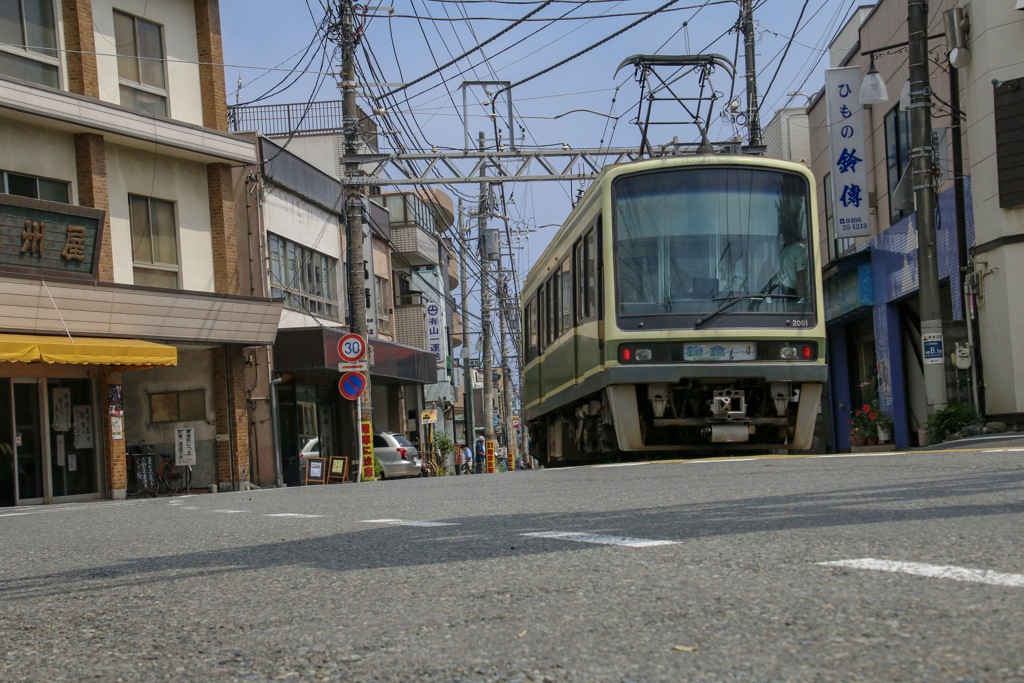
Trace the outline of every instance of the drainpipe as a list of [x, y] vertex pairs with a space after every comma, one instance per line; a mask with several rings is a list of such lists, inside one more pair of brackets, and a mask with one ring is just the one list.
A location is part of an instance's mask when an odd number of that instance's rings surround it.
[[283, 377], [277, 377], [270, 380], [271, 420], [276, 484], [279, 489], [284, 487], [283, 477], [282, 456], [281, 452], [278, 422], [279, 415], [277, 386], [283, 381]]

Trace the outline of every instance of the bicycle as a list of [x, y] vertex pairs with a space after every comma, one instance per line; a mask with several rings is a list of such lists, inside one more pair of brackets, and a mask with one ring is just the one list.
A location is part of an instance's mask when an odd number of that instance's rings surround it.
[[152, 446], [145, 443], [140, 443], [129, 447], [126, 451], [126, 457], [128, 461], [128, 488], [126, 493], [128, 497], [136, 497], [143, 492], [138, 489], [136, 474], [136, 458], [143, 456], [159, 456], [160, 461], [154, 468], [156, 490], [145, 491], [154, 495], [161, 492], [179, 493], [190, 488], [191, 476], [191, 466], [185, 466], [178, 468], [173, 458], [161, 453], [156, 453]]
[[159, 483], [171, 493], [179, 493], [184, 490], [186, 491], [190, 488], [191, 474], [191, 465], [186, 465], [181, 468], [178, 467], [174, 458], [161, 453], [161, 463], [157, 470], [157, 479]]

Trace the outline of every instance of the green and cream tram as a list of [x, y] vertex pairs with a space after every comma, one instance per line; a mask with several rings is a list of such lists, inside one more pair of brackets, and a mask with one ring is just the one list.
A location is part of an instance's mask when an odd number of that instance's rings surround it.
[[781, 449], [807, 449], [810, 445], [826, 370], [824, 359], [825, 335], [813, 177], [803, 165], [759, 157], [702, 155], [659, 158], [605, 167], [530, 271], [523, 290], [525, 414], [533, 454], [546, 464], [594, 462], [611, 458]]

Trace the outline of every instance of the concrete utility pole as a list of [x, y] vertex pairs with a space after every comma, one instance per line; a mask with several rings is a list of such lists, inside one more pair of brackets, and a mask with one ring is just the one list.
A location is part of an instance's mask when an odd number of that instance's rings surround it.
[[918, 261], [919, 297], [924, 369], [925, 392], [928, 418], [947, 405], [945, 374], [945, 355], [943, 351], [941, 309], [939, 291], [934, 215], [936, 206], [932, 150], [931, 101], [928, 50], [928, 0], [908, 0], [908, 22], [911, 111], [911, 166], [916, 205], [915, 220], [918, 233]]
[[475, 428], [473, 414], [473, 392], [472, 371], [469, 365], [470, 353], [470, 347], [468, 305], [467, 267], [466, 247], [469, 243], [469, 232], [464, 225], [463, 214], [463, 203], [461, 197], [458, 204], [459, 218], [458, 231], [463, 240], [463, 247], [460, 251], [460, 288], [462, 312], [462, 357], [464, 393], [463, 403], [464, 407], [464, 439], [472, 451], [475, 447]]
[[758, 147], [762, 145], [761, 130], [759, 119], [759, 106], [756, 79], [755, 52], [755, 37], [752, 0], [741, 0], [740, 29], [744, 36], [747, 98], [747, 120], [749, 135], [749, 146]]
[[512, 426], [512, 407], [511, 370], [510, 353], [508, 343], [508, 337], [511, 332], [508, 328], [509, 318], [507, 310], [508, 299], [507, 276], [503, 274], [498, 297], [500, 302], [500, 340], [503, 363], [502, 381], [504, 401], [503, 429], [507, 447], [509, 470], [513, 470], [516, 461], [517, 447], [514, 430]]
[[[345, 198], [349, 243], [348, 255], [349, 275], [350, 331], [366, 339], [367, 330], [366, 289], [374, 284], [367, 281], [367, 272], [364, 263], [365, 259], [363, 225], [363, 203], [357, 184], [345, 184]], [[341, 1], [342, 59], [341, 82], [344, 137], [345, 171], [346, 181], [358, 178], [361, 169], [356, 157], [360, 150], [359, 112], [356, 99], [355, 78], [355, 37], [350, 3]], [[365, 387], [358, 401], [353, 401], [353, 422], [355, 426], [355, 441], [352, 453], [362, 454], [361, 432], [362, 426], [359, 422], [369, 422], [372, 435], [372, 405], [370, 374], [368, 370]], [[369, 354], [369, 340], [365, 341]]]
[[[489, 274], [489, 258], [486, 246], [487, 223], [490, 210], [489, 193], [490, 189], [486, 182], [481, 181], [478, 214], [479, 240], [481, 263], [481, 308], [483, 359], [483, 413], [482, 418], [485, 440], [492, 441], [495, 437], [493, 418], [493, 390], [491, 344], [491, 304]], [[478, 143], [480, 151], [485, 150], [485, 134], [480, 131]], [[480, 177], [486, 176], [486, 166], [480, 166]]]

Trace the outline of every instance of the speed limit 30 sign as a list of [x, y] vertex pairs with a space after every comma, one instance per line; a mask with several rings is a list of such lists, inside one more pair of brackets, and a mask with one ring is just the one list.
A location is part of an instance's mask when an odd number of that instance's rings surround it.
[[366, 351], [366, 343], [362, 336], [352, 333], [344, 335], [339, 341], [337, 347], [339, 355], [343, 361], [351, 363], [361, 361]]

